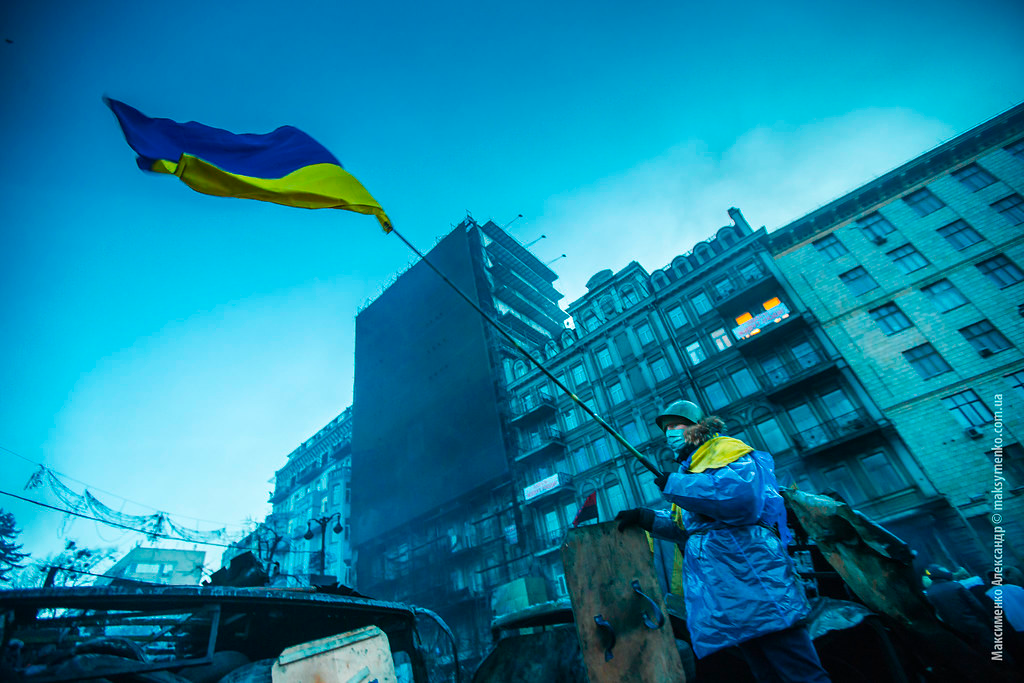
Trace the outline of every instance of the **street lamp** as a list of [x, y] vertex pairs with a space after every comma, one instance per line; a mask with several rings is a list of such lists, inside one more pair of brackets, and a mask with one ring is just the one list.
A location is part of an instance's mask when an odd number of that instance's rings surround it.
[[307, 531], [303, 537], [307, 541], [313, 539], [314, 533], [311, 528], [311, 524], [315, 522], [320, 525], [321, 531], [321, 547], [319, 553], [319, 559], [320, 575], [325, 574], [325, 541], [327, 525], [331, 520], [337, 517], [338, 521], [334, 526], [332, 530], [335, 534], [339, 534], [343, 529], [340, 519], [341, 513], [336, 512], [328, 516], [313, 519], [307, 522]]

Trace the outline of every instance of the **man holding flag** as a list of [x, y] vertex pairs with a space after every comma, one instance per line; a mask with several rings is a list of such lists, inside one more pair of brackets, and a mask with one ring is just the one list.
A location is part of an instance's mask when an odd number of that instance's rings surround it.
[[633, 509], [619, 512], [620, 529], [633, 525], [643, 528], [657, 537], [684, 545], [684, 597], [692, 646], [699, 659], [735, 644], [741, 650], [757, 681], [829, 682], [802, 620], [810, 609], [781, 537], [786, 532], [784, 503], [778, 492], [772, 457], [738, 440], [721, 435], [725, 423], [718, 417], [706, 415], [691, 401], [675, 401], [656, 419], [680, 465], [678, 472], [655, 479], [665, 498], [681, 510], [674, 520], [668, 510]]

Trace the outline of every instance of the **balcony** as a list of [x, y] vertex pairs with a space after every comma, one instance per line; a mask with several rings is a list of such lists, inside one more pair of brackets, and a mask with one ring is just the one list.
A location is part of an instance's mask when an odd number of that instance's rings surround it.
[[530, 392], [513, 399], [511, 403], [512, 416], [508, 422], [514, 425], [533, 419], [548, 416], [554, 413], [556, 409], [555, 398], [547, 390], [539, 390]]
[[749, 278], [740, 277], [727, 288], [714, 291], [712, 297], [715, 308], [724, 315], [729, 314], [738, 302], [754, 290], [770, 280], [774, 280], [774, 275], [763, 268], [759, 268], [757, 274], [751, 274]]
[[795, 359], [767, 369], [760, 365], [756, 366], [755, 373], [764, 391], [769, 397], [797, 386], [808, 379], [835, 368], [838, 364], [835, 359], [828, 358], [821, 352], [816, 350], [809, 353], [795, 358]]
[[737, 339], [735, 347], [745, 353], [749, 353], [764, 346], [766, 339], [779, 340], [779, 332], [784, 329], [792, 330], [805, 321], [799, 312], [790, 310], [784, 302], [780, 304], [762, 313], [732, 330], [733, 337]]
[[534, 554], [537, 556], [543, 556], [559, 550], [567, 535], [568, 529], [565, 528], [549, 531], [538, 537], [538, 546], [539, 550]]
[[521, 432], [520, 445], [520, 452], [515, 458], [516, 463], [538, 455], [564, 450], [565, 442], [562, 433], [558, 430], [546, 426], [539, 429]]
[[810, 456], [882, 428], [883, 424], [873, 420], [861, 411], [855, 410], [808, 428], [801, 429], [798, 434], [793, 436], [793, 441], [796, 448], [803, 456]]
[[546, 477], [523, 489], [524, 502], [529, 504], [550, 496], [560, 492], [568, 491], [572, 491], [572, 476], [563, 472], [558, 472], [550, 476]]

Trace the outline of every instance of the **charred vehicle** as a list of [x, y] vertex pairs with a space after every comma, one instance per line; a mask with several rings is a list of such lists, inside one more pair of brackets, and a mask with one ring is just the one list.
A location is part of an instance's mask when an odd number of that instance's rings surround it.
[[[452, 664], [458, 658], [449, 628], [429, 610], [350, 595], [334, 595], [309, 591], [211, 586], [162, 586], [142, 584], [130, 586], [55, 588], [0, 591], [0, 627], [2, 631], [2, 658], [0, 680], [39, 683], [85, 680], [187, 682], [197, 683], [266, 681], [283, 679], [278, 672], [287, 664], [327, 653], [350, 660], [341, 663], [365, 679], [426, 682], [459, 680]], [[351, 660], [370, 657], [368, 642], [380, 645], [387, 675], [370, 675], [373, 665]], [[360, 680], [358, 675], [342, 679]]]

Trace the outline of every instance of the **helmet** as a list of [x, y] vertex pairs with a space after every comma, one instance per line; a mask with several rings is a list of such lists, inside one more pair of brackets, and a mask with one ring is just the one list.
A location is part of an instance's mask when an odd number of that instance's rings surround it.
[[672, 402], [661, 414], [656, 417], [655, 421], [658, 427], [665, 431], [664, 424], [668, 418], [680, 418], [688, 422], [695, 424], [704, 417], [703, 412], [700, 407], [691, 401], [683, 400]]

